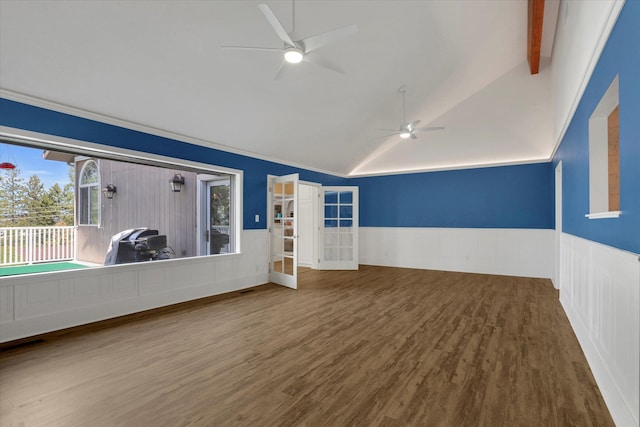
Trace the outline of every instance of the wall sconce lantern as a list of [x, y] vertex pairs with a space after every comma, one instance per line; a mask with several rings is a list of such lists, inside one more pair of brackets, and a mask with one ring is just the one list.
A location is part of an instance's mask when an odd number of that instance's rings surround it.
[[103, 193], [107, 199], [111, 200], [116, 192], [117, 192], [117, 190], [116, 186], [112, 184], [108, 184], [107, 186], [103, 188]]
[[172, 192], [180, 192], [185, 183], [185, 179], [184, 178], [181, 174], [177, 173], [173, 176], [173, 178], [169, 180]]

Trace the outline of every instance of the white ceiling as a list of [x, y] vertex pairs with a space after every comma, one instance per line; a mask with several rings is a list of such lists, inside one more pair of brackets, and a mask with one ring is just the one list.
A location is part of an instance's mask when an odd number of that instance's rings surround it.
[[[554, 148], [548, 61], [543, 61], [540, 74], [529, 75], [526, 58], [527, 0], [365, 1], [296, 1], [296, 38], [302, 38], [356, 23], [359, 33], [315, 52], [343, 67], [345, 76], [305, 63], [290, 68], [282, 80], [273, 80], [282, 59], [278, 53], [222, 50], [221, 45], [283, 46], [257, 6], [258, 1], [0, 1], [0, 87], [7, 93], [26, 95], [199, 140], [202, 144], [238, 150], [287, 163], [340, 174], [371, 174], [548, 160]], [[407, 85], [407, 120], [422, 120], [421, 126], [446, 126], [445, 131], [422, 133], [417, 140], [400, 140], [397, 136], [387, 138], [376, 128], [398, 128], [402, 121], [401, 97], [396, 90]], [[287, 30], [291, 29], [291, 1], [266, 1]], [[542, 55], [550, 56], [555, 23], [545, 26]]]

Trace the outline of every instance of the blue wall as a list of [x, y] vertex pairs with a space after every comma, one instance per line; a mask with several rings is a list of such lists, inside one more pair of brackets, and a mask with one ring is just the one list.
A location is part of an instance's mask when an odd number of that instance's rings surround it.
[[[316, 182], [325, 185], [345, 185], [346, 180], [339, 177], [296, 168], [276, 163], [178, 141], [45, 109], [5, 99], [0, 98], [0, 124], [5, 126], [122, 148], [242, 170], [244, 171], [243, 206], [243, 219], [244, 229], [266, 229], [267, 175], [284, 175], [299, 172], [301, 180]], [[260, 222], [255, 222], [255, 214], [260, 214]]]
[[554, 228], [554, 175], [551, 163], [536, 164], [397, 175], [353, 179], [351, 184], [360, 186], [360, 225], [372, 227], [445, 227], [468, 228]]
[[[360, 226], [411, 227], [554, 228], [553, 170], [550, 163], [516, 166], [487, 168], [348, 179], [310, 171], [161, 137], [65, 114], [0, 98], [0, 124], [11, 127], [117, 147], [243, 170], [244, 174], [243, 224], [245, 229], [266, 229], [266, 180], [268, 174], [279, 175], [300, 172], [300, 179], [327, 185], [360, 185]], [[260, 223], [253, 220], [256, 214], [260, 214]]]
[[[640, 1], [627, 1], [601, 55], [555, 157], [554, 164], [563, 161], [563, 231], [577, 236], [640, 254]], [[584, 217], [589, 211], [589, 173], [588, 122], [591, 115], [617, 73], [619, 78], [620, 136], [620, 197], [622, 216], [614, 219], [590, 220]]]

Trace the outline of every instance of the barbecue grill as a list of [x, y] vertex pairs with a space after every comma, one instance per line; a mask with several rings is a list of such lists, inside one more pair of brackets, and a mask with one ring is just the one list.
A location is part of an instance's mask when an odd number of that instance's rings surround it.
[[126, 230], [116, 234], [112, 238], [106, 254], [104, 265], [110, 265], [173, 258], [173, 251], [167, 245], [167, 239], [166, 235], [159, 235], [158, 230], [153, 230], [145, 227]]

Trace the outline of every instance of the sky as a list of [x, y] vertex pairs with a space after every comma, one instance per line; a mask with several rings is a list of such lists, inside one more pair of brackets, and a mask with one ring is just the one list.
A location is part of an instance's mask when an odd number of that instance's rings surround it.
[[46, 160], [42, 158], [43, 149], [37, 149], [8, 144], [4, 143], [0, 143], [0, 162], [9, 162], [14, 164], [20, 171], [20, 176], [26, 181], [33, 175], [37, 175], [43, 183], [46, 191], [56, 182], [62, 187], [69, 182], [68, 173], [69, 167], [65, 162]]

